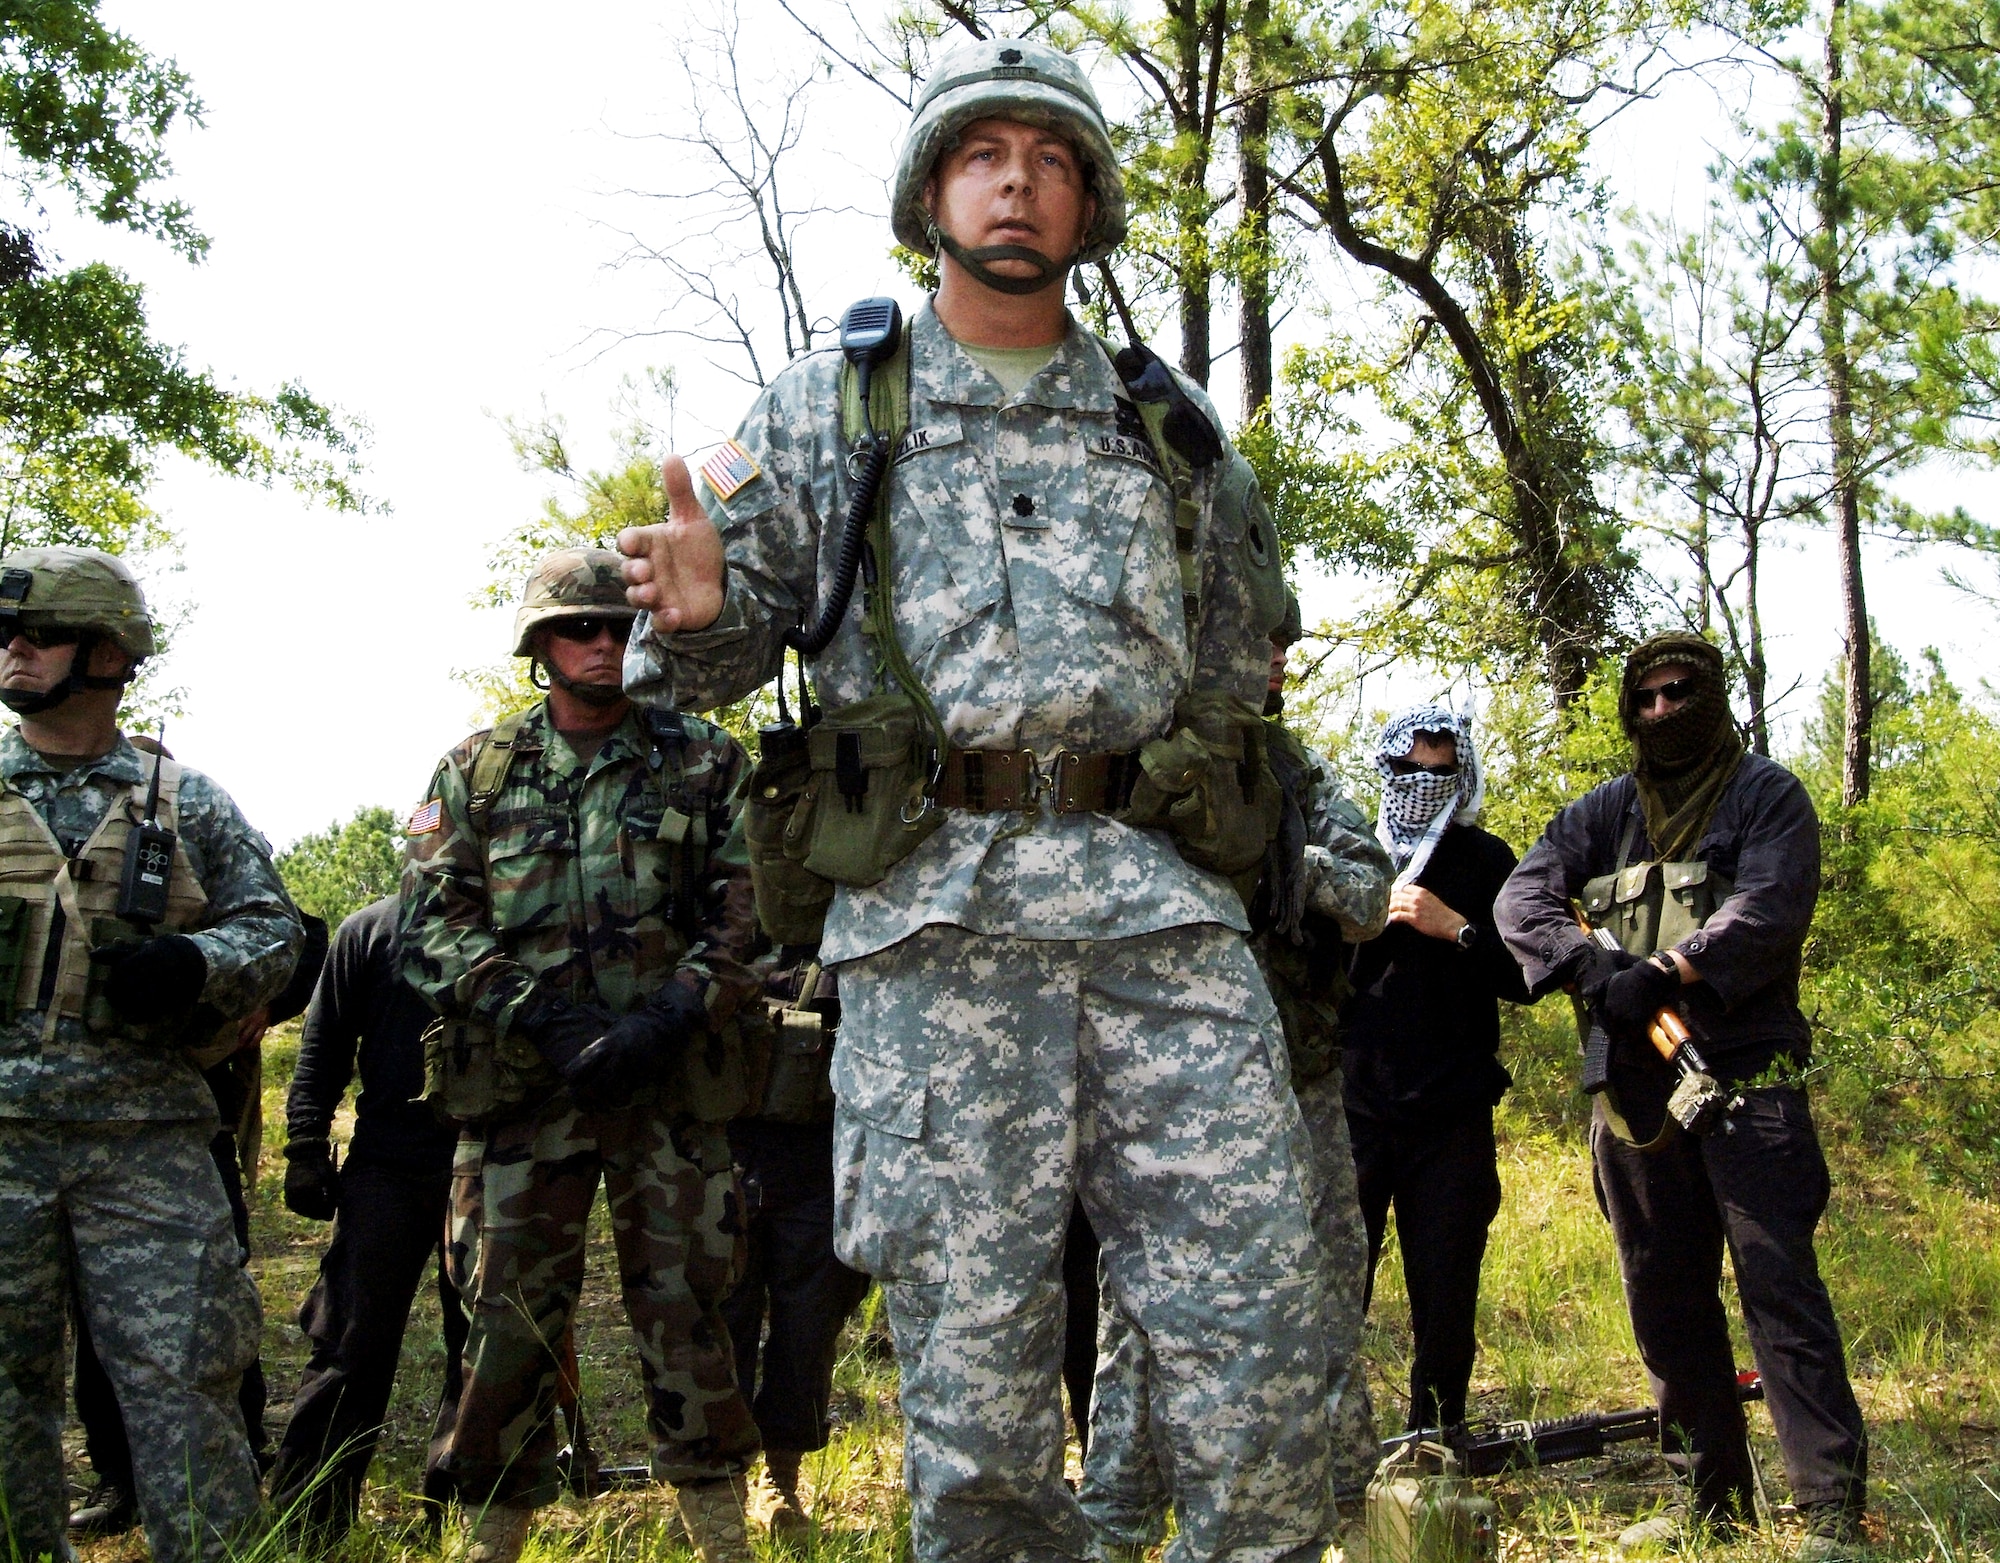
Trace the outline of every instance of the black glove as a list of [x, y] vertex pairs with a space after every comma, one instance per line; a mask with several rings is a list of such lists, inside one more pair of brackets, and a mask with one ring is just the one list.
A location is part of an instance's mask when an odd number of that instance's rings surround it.
[[670, 980], [639, 1009], [618, 1019], [602, 1037], [583, 1050], [563, 1073], [564, 1081], [576, 1103], [587, 1110], [608, 1111], [628, 1106], [635, 1091], [662, 1080], [701, 1017], [702, 1003], [685, 985]]
[[1600, 1008], [1608, 986], [1620, 972], [1640, 962], [1642, 958], [1621, 949], [1606, 949], [1593, 939], [1580, 947], [1580, 952], [1566, 963], [1567, 980], [1574, 985], [1578, 994], [1589, 1007]]
[[605, 1034], [612, 1024], [612, 1017], [600, 1010], [575, 1004], [556, 996], [535, 993], [517, 1012], [512, 1028], [526, 1038], [548, 1065], [564, 1078], [579, 1055]]
[[1602, 1012], [1609, 1028], [1643, 1035], [1658, 1012], [1676, 997], [1682, 985], [1678, 970], [1665, 970], [1651, 959], [1642, 959], [1618, 972], [1605, 987], [1600, 1001]]
[[91, 960], [106, 966], [102, 990], [104, 998], [123, 1019], [138, 1023], [159, 1022], [187, 1011], [200, 996], [208, 973], [207, 961], [198, 944], [186, 935], [172, 934], [141, 940], [119, 940], [92, 951]]
[[292, 1137], [284, 1148], [287, 1165], [283, 1196], [286, 1207], [298, 1216], [317, 1221], [332, 1221], [336, 1215], [339, 1202], [339, 1186], [333, 1152], [326, 1135]]

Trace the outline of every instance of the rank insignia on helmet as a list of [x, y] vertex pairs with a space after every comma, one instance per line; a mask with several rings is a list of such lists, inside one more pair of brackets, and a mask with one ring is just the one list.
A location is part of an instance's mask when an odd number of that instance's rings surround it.
[[700, 471], [703, 478], [719, 500], [727, 501], [759, 475], [761, 470], [745, 448], [733, 439], [725, 441], [701, 466]]
[[442, 801], [433, 799], [414, 810], [403, 829], [406, 836], [414, 836], [436, 832], [442, 825]]

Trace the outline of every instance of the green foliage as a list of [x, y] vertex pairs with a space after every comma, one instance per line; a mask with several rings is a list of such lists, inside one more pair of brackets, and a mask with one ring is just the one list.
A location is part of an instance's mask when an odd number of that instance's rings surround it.
[[[267, 394], [233, 391], [152, 335], [141, 287], [107, 264], [88, 262], [64, 270], [26, 227], [0, 219], [0, 550], [45, 543], [82, 543], [117, 551], [158, 546], [167, 539], [143, 498], [161, 455], [173, 450], [225, 473], [268, 484], [281, 480], [344, 511], [370, 505], [357, 486], [360, 429], [292, 383]], [[163, 138], [178, 123], [199, 123], [200, 106], [184, 73], [101, 23], [94, 0], [17, 0], [0, 8], [0, 139], [22, 207], [38, 211], [47, 192], [61, 189], [91, 218], [157, 237], [194, 260], [207, 248], [185, 205], [157, 191], [170, 169]]]
[[403, 841], [398, 818], [385, 806], [368, 806], [358, 809], [351, 818], [300, 838], [274, 860], [286, 885], [300, 909], [325, 919], [331, 929], [356, 910], [397, 891], [403, 856]]

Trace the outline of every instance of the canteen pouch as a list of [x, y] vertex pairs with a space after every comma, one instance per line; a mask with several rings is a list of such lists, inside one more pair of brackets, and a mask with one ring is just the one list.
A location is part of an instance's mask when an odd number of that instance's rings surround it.
[[1166, 829], [1189, 864], [1233, 878], [1248, 877], [1238, 888], [1248, 895], [1262, 866], [1266, 847], [1277, 834], [1282, 804], [1280, 788], [1269, 766], [1262, 710], [1238, 698], [1207, 692], [1185, 694], [1176, 704], [1174, 723], [1167, 736], [1144, 745], [1139, 752], [1140, 771], [1127, 808], [1117, 817], [1129, 825]]
[[1442, 1444], [1420, 1443], [1403, 1446], [1382, 1463], [1366, 1489], [1366, 1529], [1371, 1563], [1491, 1563], [1498, 1557], [1498, 1511], [1492, 1500], [1473, 1495], [1470, 1481], [1461, 1474], [1456, 1456]]
[[802, 972], [788, 972], [772, 991], [768, 1009], [774, 1032], [771, 1064], [758, 1117], [778, 1123], [805, 1124], [830, 1121], [835, 1103], [830, 1077], [832, 1047], [839, 1016], [833, 980], [815, 960], [807, 963]]
[[742, 819], [759, 921], [772, 942], [779, 945], [815, 944], [821, 939], [826, 911], [835, 889], [832, 881], [805, 868], [806, 838], [804, 817], [796, 837], [790, 829], [812, 776], [808, 730], [786, 723], [765, 728], [760, 734], [759, 759], [750, 774]]
[[485, 1022], [459, 1018], [438, 1018], [425, 1031], [422, 1038], [425, 1073], [424, 1099], [441, 1118], [459, 1122], [474, 1122], [553, 1094], [557, 1087], [555, 1077], [528, 1041], [512, 1033], [500, 1038]]
[[771, 1057], [772, 1029], [759, 1003], [753, 1001], [728, 1020], [708, 1023], [682, 1049], [677, 1077], [659, 1093], [662, 1104], [701, 1123], [721, 1124], [748, 1112], [762, 1091]]
[[810, 873], [837, 884], [865, 887], [878, 883], [943, 822], [943, 813], [928, 800], [929, 728], [914, 702], [901, 691], [878, 694], [824, 715], [807, 736], [811, 773], [785, 833], [787, 854], [803, 846], [802, 867]]
[[28, 943], [33, 908], [37, 903], [18, 896], [0, 895], [0, 1018], [11, 1019], [20, 1011], [17, 992]]

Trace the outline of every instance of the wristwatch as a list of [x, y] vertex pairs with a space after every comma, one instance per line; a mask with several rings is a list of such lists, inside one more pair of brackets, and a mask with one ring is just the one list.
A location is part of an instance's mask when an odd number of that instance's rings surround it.
[[1467, 920], [1462, 926], [1455, 936], [1454, 941], [1457, 947], [1462, 950], [1470, 950], [1476, 942], [1478, 935], [1478, 929]]

